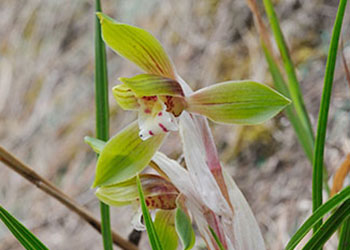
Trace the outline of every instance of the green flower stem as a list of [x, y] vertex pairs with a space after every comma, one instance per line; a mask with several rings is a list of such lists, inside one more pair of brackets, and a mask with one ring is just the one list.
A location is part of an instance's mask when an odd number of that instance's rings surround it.
[[[315, 146], [313, 166], [312, 198], [313, 202], [313, 211], [317, 210], [317, 209], [322, 203], [322, 188], [323, 170], [322, 170], [324, 158], [324, 150], [327, 124], [333, 81], [339, 38], [347, 0], [341, 0], [339, 5], [333, 30], [329, 49], [324, 80], [324, 84], [319, 114], [316, 137]], [[322, 220], [314, 226], [314, 233], [322, 225]]]
[[[95, 17], [95, 93], [96, 115], [96, 137], [101, 140], [107, 141], [109, 137], [109, 118], [108, 95], [108, 81], [106, 59], [105, 45], [104, 44], [101, 37], [101, 28], [100, 23], [97, 17]], [[110, 215], [109, 206], [100, 201], [100, 208], [102, 229], [103, 243], [105, 250], [112, 250], [112, 240], [110, 220]], [[96, 11], [99, 12], [101, 11], [101, 5], [100, 0], [96, 0]]]

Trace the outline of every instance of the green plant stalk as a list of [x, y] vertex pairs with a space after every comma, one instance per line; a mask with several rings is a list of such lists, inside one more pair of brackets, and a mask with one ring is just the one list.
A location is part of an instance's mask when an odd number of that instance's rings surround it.
[[[341, 0], [339, 4], [331, 39], [328, 55], [325, 73], [323, 90], [320, 107], [317, 129], [315, 145], [313, 167], [312, 195], [313, 205], [313, 211], [316, 211], [318, 207], [322, 204], [322, 186], [323, 172], [324, 150], [326, 133], [328, 116], [331, 95], [333, 82], [336, 59], [339, 41], [339, 38], [347, 0]], [[314, 232], [322, 225], [322, 220], [314, 226]]]
[[[95, 17], [95, 93], [96, 115], [96, 137], [101, 140], [107, 141], [109, 137], [109, 117], [108, 94], [108, 77], [107, 72], [106, 57], [105, 46], [101, 36], [101, 26], [99, 21], [97, 17]], [[112, 240], [110, 220], [110, 215], [109, 206], [100, 201], [101, 227], [102, 225], [101, 232], [102, 231], [104, 250], [112, 250]], [[96, 12], [101, 12], [101, 5], [100, 0], [96, 0]]]
[[[299, 141], [302, 146], [305, 153], [311, 163], [313, 162], [313, 157], [314, 139], [313, 134], [308, 134], [313, 131], [306, 130], [298, 116], [296, 115], [295, 110], [293, 106], [289, 105], [285, 109], [286, 114], [293, 127], [295, 131]], [[272, 76], [274, 81], [274, 84], [277, 90], [289, 98], [289, 91], [284, 80], [283, 76], [278, 67], [275, 61], [267, 47], [261, 39], [261, 44]], [[328, 173], [325, 165], [323, 169], [324, 174], [323, 183], [324, 187], [328, 194], [330, 194], [330, 189], [328, 183]]]
[[303, 250], [316, 250], [321, 248], [341, 225], [345, 219], [346, 221], [350, 216], [350, 200], [347, 200], [327, 219], [325, 223], [321, 225], [321, 226], [302, 249]]
[[350, 219], [347, 219], [343, 224], [341, 229], [339, 241], [338, 248], [338, 250], [348, 250], [350, 247]]
[[267, 15], [277, 44], [283, 61], [284, 67], [286, 71], [288, 80], [288, 87], [296, 112], [300, 119], [303, 125], [306, 129], [308, 131], [307, 136], [313, 136], [313, 132], [311, 123], [307, 112], [305, 106], [303, 99], [302, 93], [296, 76], [295, 69], [293, 63], [289, 54], [288, 48], [284, 39], [284, 37], [280, 27], [279, 22], [272, 3], [271, 0], [265, 0], [263, 1]]

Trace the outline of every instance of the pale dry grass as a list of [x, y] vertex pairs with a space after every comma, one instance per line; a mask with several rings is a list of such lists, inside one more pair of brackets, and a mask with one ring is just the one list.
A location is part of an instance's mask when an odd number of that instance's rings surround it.
[[[94, 134], [93, 51], [93, 1], [15, 0], [0, 0], [0, 143], [43, 175], [57, 184], [60, 188], [86, 206], [98, 217], [98, 203], [90, 188], [94, 173], [95, 155], [83, 142], [83, 136]], [[250, 12], [244, 1], [221, 0], [217, 1], [160, 0], [118, 1], [103, 1], [105, 11], [119, 20], [142, 27], [152, 32], [162, 43], [172, 58], [180, 74], [196, 89], [220, 81], [249, 78], [271, 83]], [[212, 125], [222, 159], [247, 197], [257, 217], [269, 249], [277, 250], [282, 248], [296, 228], [309, 215], [311, 207], [311, 167], [298, 144], [288, 121], [281, 115], [272, 121], [260, 126], [247, 127]], [[31, 229], [52, 249], [102, 249], [101, 236], [64, 207], [0, 164], [0, 202]], [[291, 46], [293, 58], [298, 65], [300, 78], [314, 125], [317, 115], [325, 61], [331, 26], [336, 12], [336, 1], [305, 1], [287, 0], [280, 3], [276, 8], [282, 20], [282, 27]], [[337, 69], [326, 155], [327, 164], [332, 174], [350, 149], [350, 92], [344, 79], [343, 68], [339, 62]], [[130, 76], [138, 72], [137, 68], [108, 51], [110, 86], [117, 83], [117, 76]], [[130, 219], [133, 213], [133, 208], [113, 208], [113, 226], [117, 232], [126, 237], [131, 231]], [[111, 135], [136, 118], [134, 113], [121, 111], [111, 97]], [[0, 250], [21, 249], [5, 227], [0, 226]], [[181, 149], [178, 144], [178, 139], [174, 134], [163, 149], [173, 157], [179, 157]], [[345, 50], [349, 51], [349, 16], [344, 23]], [[144, 235], [141, 249], [147, 249]], [[345, 54], [350, 62], [350, 53]], [[330, 245], [327, 249], [336, 249]]]

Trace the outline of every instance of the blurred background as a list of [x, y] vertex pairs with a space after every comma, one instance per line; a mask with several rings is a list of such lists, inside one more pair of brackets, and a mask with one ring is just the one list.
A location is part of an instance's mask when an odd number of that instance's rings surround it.
[[[90, 186], [94, 177], [95, 155], [83, 141], [85, 135], [93, 136], [95, 127], [94, 90], [94, 0], [0, 0], [0, 144], [86, 207], [99, 218], [99, 205]], [[272, 80], [262, 53], [251, 13], [244, 0], [206, 0], [200, 1], [172, 0], [102, 0], [103, 11], [118, 20], [147, 29], [159, 39], [172, 59], [180, 75], [195, 89], [231, 79], [253, 79], [271, 85]], [[226, 126], [211, 123], [221, 159], [245, 195], [255, 214], [269, 249], [275, 250], [282, 249], [290, 237], [311, 212], [311, 167], [300, 146], [289, 122], [282, 113], [272, 120], [259, 126]], [[323, 81], [323, 77], [329, 40], [338, 2], [334, 0], [280, 0], [275, 2], [282, 28], [288, 42], [305, 97], [305, 101], [315, 129]], [[52, 249], [85, 249], [94, 250], [102, 249], [101, 236], [84, 221], [55, 200], [0, 163], [0, 203], [19, 219]], [[343, 65], [338, 58], [331, 106], [325, 158], [330, 174], [334, 173], [350, 150], [350, 91], [345, 78]], [[109, 83], [111, 87], [118, 83], [117, 77], [133, 75], [140, 72], [135, 66], [108, 50]], [[117, 232], [125, 237], [133, 230], [130, 221], [134, 211], [132, 207], [112, 208], [112, 225]], [[111, 136], [137, 117], [135, 113], [122, 111], [110, 95], [111, 126], [110, 130]], [[0, 222], [0, 250], [23, 249]], [[178, 137], [172, 133], [162, 150], [175, 159], [181, 154]], [[346, 14], [343, 27], [344, 55], [350, 63], [349, 22], [350, 16]], [[142, 236], [140, 249], [149, 249], [145, 232]], [[329, 250], [336, 249], [332, 240], [325, 249]]]

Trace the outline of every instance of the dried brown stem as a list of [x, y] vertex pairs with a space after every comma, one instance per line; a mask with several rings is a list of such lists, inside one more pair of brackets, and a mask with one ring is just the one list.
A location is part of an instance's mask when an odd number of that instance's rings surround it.
[[[87, 209], [76, 202], [70, 197], [64, 193], [59, 189], [52, 183], [41, 176], [2, 147], [0, 145], [0, 161], [13, 170], [19, 174], [30, 182], [35, 185], [49, 195], [57, 200], [71, 210], [77, 214], [84, 220], [99, 232], [101, 233], [101, 222], [92, 215]], [[117, 245], [126, 250], [136, 250], [138, 249], [135, 245], [128, 241], [123, 238], [113, 231], [112, 232], [113, 242]]]
[[342, 38], [340, 43], [341, 49], [341, 56], [345, 72], [346, 79], [348, 83], [350, 89], [350, 71], [348, 67], [346, 59], [344, 53], [343, 39]]
[[271, 55], [275, 60], [276, 62], [278, 61], [276, 57], [272, 48], [272, 44], [269, 36], [269, 32], [264, 22], [259, 10], [256, 0], [246, 0], [248, 6], [252, 12], [254, 17], [254, 22], [259, 34], [260, 34], [260, 39], [263, 47], [264, 46], [269, 51]]

